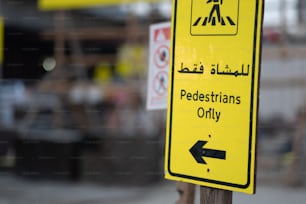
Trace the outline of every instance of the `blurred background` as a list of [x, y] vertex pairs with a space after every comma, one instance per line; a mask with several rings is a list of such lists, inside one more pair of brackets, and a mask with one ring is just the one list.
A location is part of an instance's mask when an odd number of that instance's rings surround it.
[[[175, 191], [175, 182], [165, 181], [163, 177], [163, 162], [166, 115], [165, 110], [147, 111], [145, 107], [147, 86], [149, 25], [160, 22], [167, 22], [171, 20], [171, 0], [134, 0], [92, 1], [0, 0], [0, 204], [53, 203], [174, 203], [179, 196]], [[283, 198], [293, 203], [303, 203], [306, 196], [306, 91], [306, 0], [265, 0], [259, 111], [257, 173], [258, 196], [252, 199], [258, 203], [276, 203], [272, 200], [288, 194], [295, 196]], [[253, 203], [249, 198], [239, 195], [233, 199], [238, 203]]]

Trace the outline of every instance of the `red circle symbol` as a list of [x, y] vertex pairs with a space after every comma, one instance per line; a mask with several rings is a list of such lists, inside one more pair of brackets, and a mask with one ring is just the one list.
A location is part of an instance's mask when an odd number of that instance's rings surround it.
[[154, 78], [153, 85], [154, 91], [158, 96], [162, 96], [166, 94], [168, 89], [168, 76], [167, 72], [162, 71], [162, 72], [157, 73], [157, 74]]
[[170, 57], [169, 48], [165, 45], [161, 45], [163, 46], [158, 47], [155, 52], [154, 55], [154, 61], [155, 65], [159, 68], [164, 68], [169, 65], [169, 61]]

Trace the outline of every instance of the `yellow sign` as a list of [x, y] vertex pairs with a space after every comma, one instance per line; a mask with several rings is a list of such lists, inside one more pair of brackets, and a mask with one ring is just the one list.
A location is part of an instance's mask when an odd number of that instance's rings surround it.
[[173, 0], [172, 38], [171, 47], [172, 54], [170, 71], [166, 149], [165, 170], [166, 178], [210, 187], [242, 192], [251, 194], [255, 192], [255, 160], [259, 71], [260, 63], [261, 35], [263, 4], [263, 0], [250, 0], [246, 1], [236, 0], [199, 0], [183, 1]]
[[159, 2], [159, 0], [39, 0], [39, 7], [41, 10], [45, 10], [64, 9], [74, 9], [99, 6], [124, 4], [125, 3], [129, 3], [146, 2]]
[[0, 64], [4, 63], [3, 62], [4, 48], [4, 23], [2, 18], [0, 16]]

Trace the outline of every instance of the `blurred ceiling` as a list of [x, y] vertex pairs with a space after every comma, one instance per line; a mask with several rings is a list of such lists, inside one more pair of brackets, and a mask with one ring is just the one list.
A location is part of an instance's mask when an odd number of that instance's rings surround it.
[[[65, 27], [72, 28], [107, 26], [122, 26], [126, 23], [130, 14], [137, 16], [140, 23], [143, 22], [151, 21], [153, 15], [155, 20], [170, 19], [171, 13], [171, 3], [165, 0], [163, 4], [158, 4], [138, 3], [131, 5], [123, 5], [113, 6], [97, 7], [88, 9], [72, 10], [67, 10], [65, 18]], [[0, 0], [0, 16], [3, 16], [7, 26], [11, 26], [34, 30], [51, 30], [54, 26], [54, 13], [57, 11], [39, 11], [37, 4], [37, 0]]]
[[[46, 72], [42, 69], [41, 64], [45, 57], [53, 56], [63, 63], [69, 67], [81, 66], [89, 69], [102, 62], [112, 64], [116, 62], [118, 49], [121, 45], [127, 42], [135, 41], [147, 42], [148, 32], [148, 26], [152, 23], [170, 20], [171, 12], [171, 0], [163, 0], [164, 4], [142, 3], [138, 3], [131, 5], [124, 5], [101, 7], [86, 9], [65, 10], [64, 12], [56, 11], [40, 11], [38, 8], [38, 0], [0, 0], [0, 16], [3, 17], [5, 25], [5, 46], [6, 48], [2, 74], [3, 78], [34, 79], [40, 78]], [[55, 49], [55, 47], [63, 47], [63, 49]]]

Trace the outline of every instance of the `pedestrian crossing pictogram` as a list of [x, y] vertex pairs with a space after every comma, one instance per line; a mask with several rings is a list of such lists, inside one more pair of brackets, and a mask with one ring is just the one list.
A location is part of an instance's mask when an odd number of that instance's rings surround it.
[[239, 0], [192, 0], [191, 11], [191, 34], [194, 35], [236, 35], [238, 31], [239, 2]]

